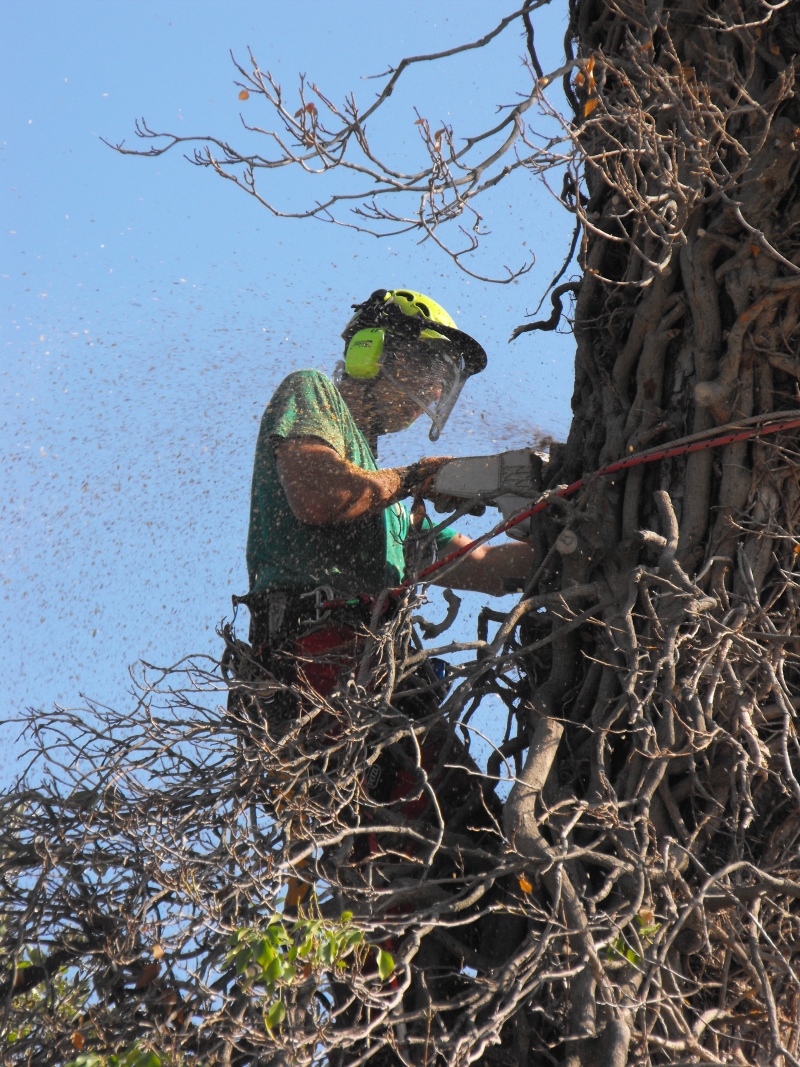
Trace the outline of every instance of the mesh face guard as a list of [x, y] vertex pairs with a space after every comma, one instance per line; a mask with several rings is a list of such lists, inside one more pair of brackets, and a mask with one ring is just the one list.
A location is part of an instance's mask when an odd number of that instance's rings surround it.
[[[388, 290], [376, 290], [364, 304], [353, 305], [356, 312], [341, 335], [347, 344], [358, 331], [366, 328], [383, 330], [383, 349], [376, 372], [384, 375], [425, 412], [431, 420], [430, 441], [438, 439], [468, 377], [483, 370], [488, 362], [483, 347], [467, 334], [452, 326], [418, 315], [406, 315], [397, 304], [387, 299]], [[431, 329], [435, 330], [436, 340], [431, 337]]]
[[412, 354], [389, 353], [380, 364], [383, 376], [413, 401], [432, 421], [428, 439], [434, 442], [438, 439], [469, 375], [465, 371], [463, 359], [456, 352], [450, 353], [443, 350], [447, 342], [437, 342], [438, 352], [430, 354], [416, 351]]

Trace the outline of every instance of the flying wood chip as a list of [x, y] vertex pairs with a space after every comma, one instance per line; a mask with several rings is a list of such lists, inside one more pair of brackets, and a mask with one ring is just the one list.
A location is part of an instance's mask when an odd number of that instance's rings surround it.
[[249, 91], [243, 88], [238, 95], [238, 100], [243, 101], [249, 99]]
[[157, 977], [160, 971], [160, 965], [157, 961], [146, 965], [141, 971], [138, 976], [135, 985], [135, 990], [139, 990], [151, 984]]

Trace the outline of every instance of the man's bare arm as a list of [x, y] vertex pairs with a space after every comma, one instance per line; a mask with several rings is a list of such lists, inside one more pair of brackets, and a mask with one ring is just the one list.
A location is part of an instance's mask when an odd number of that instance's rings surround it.
[[346, 461], [330, 446], [319, 438], [305, 436], [282, 440], [274, 446], [279, 478], [293, 513], [300, 521], [313, 525], [336, 524], [355, 520], [383, 510], [394, 502], [407, 496], [424, 496], [429, 499], [451, 501], [431, 492], [431, 484], [436, 471], [451, 457], [430, 457], [422, 459], [409, 467], [387, 468], [376, 471], [366, 471]]
[[[506, 582], [517, 582], [521, 588], [531, 572], [533, 563], [533, 549], [529, 544], [518, 542], [508, 542], [496, 546], [482, 545], [465, 557], [439, 581], [434, 577], [432, 583], [466, 591], [475, 591], [494, 596], [505, 595], [508, 591]], [[446, 552], [452, 551], [467, 544], [470, 539], [459, 533], [448, 545]]]
[[286, 439], [276, 446], [275, 454], [279, 478], [293, 513], [302, 522], [312, 525], [336, 524], [356, 520], [383, 510], [398, 498], [402, 490], [402, 473], [391, 468], [371, 472], [360, 469], [344, 459], [330, 446], [318, 438], [301, 437]]

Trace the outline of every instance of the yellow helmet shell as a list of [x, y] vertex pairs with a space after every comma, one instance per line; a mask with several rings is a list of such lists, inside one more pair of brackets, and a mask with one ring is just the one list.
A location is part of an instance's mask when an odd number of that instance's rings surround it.
[[[426, 295], [409, 289], [387, 290], [386, 301], [394, 303], [407, 316], [421, 315], [432, 322], [438, 323], [453, 328], [457, 328], [456, 323], [443, 307]], [[447, 340], [444, 336], [434, 330], [422, 330], [419, 337], [430, 339]]]

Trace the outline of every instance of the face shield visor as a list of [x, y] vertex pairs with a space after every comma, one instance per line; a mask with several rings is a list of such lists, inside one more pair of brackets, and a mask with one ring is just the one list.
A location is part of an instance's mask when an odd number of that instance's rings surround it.
[[[382, 375], [431, 419], [430, 441], [437, 441], [468, 377], [483, 371], [487, 363], [486, 352], [476, 340], [457, 328], [445, 311], [426, 297], [411, 291], [376, 290], [364, 303], [352, 305], [356, 312], [342, 333], [346, 348], [343, 372], [351, 378], [368, 381]], [[414, 312], [397, 303], [397, 297], [414, 304]]]
[[419, 407], [432, 420], [428, 439], [433, 442], [437, 441], [469, 375], [465, 367], [463, 358], [454, 351], [448, 352], [447, 348], [454, 348], [445, 341], [423, 341], [423, 347], [431, 351], [417, 351], [413, 355], [399, 353], [384, 359], [381, 364], [382, 375]]

